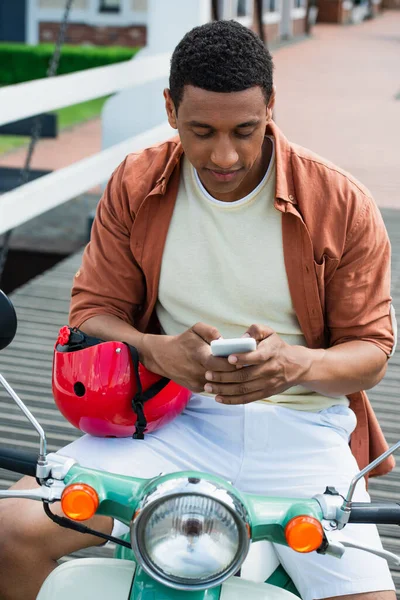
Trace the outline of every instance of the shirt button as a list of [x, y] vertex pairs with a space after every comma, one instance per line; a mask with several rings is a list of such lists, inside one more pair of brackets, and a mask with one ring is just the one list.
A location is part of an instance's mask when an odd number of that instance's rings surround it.
[[294, 200], [294, 196], [292, 195], [290, 195], [288, 196], [289, 200]]

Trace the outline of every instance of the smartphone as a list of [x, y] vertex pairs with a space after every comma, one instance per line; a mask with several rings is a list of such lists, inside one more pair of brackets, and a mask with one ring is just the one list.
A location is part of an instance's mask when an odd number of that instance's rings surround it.
[[250, 337], [245, 337], [243, 338], [234, 338], [226, 339], [222, 338], [211, 342], [211, 351], [213, 356], [222, 357], [227, 357], [232, 354], [249, 352], [255, 350], [257, 345], [255, 339]]

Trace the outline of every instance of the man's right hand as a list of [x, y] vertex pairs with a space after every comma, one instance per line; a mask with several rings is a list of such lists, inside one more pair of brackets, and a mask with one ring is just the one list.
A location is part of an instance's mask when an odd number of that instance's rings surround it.
[[236, 370], [235, 366], [229, 364], [226, 358], [214, 358], [211, 353], [210, 342], [222, 336], [215, 327], [202, 323], [197, 323], [182, 334], [176, 336], [156, 335], [143, 335], [140, 346], [140, 357], [144, 365], [151, 371], [171, 379], [194, 392], [204, 392], [204, 386], [206, 382], [205, 375], [206, 371], [231, 371]]

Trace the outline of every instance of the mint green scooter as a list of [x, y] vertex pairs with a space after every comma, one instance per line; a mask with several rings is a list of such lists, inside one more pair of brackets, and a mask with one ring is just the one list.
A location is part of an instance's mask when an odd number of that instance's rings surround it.
[[[400, 446], [400, 442], [355, 476], [345, 500], [332, 487], [311, 499], [275, 498], [240, 493], [222, 478], [199, 472], [179, 472], [148, 479], [128, 477], [82, 467], [73, 459], [56, 454], [47, 454], [45, 432], [1, 374], [0, 382], [27, 417], [40, 436], [40, 448], [38, 456], [23, 451], [0, 448], [0, 467], [35, 477], [42, 484], [37, 489], [0, 491], [0, 498], [26, 498], [41, 501], [48, 516], [62, 526], [97, 535], [118, 545], [115, 559], [89, 558], [68, 561], [53, 571], [45, 581], [38, 596], [37, 600], [115, 600], [286, 600], [299, 597], [293, 585], [278, 563], [271, 542], [286, 545], [299, 552], [316, 552], [341, 558], [347, 547], [358, 548], [381, 556], [399, 566], [400, 559], [390, 552], [352, 545], [331, 532], [343, 529], [347, 523], [373, 523], [400, 524], [400, 505], [396, 503], [352, 503], [355, 485], [361, 478]], [[107, 515], [126, 524], [130, 532], [125, 539], [117, 539], [88, 529], [80, 523], [95, 514]], [[0, 350], [12, 342], [16, 329], [16, 317], [11, 302], [0, 291]], [[51, 504], [60, 501], [66, 518], [60, 518], [51, 511]], [[262, 578], [254, 571], [258, 560], [265, 571]], [[261, 547], [263, 555], [261, 561], [258, 551]], [[240, 570], [242, 577], [234, 577]]]

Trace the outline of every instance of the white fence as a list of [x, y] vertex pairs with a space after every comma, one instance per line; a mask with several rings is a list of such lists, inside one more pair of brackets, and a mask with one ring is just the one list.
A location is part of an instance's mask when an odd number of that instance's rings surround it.
[[9, 86], [0, 89], [0, 125], [8, 123], [44, 112], [68, 106], [152, 81], [168, 74], [169, 68], [170, 54], [166, 53], [143, 58], [139, 56], [135, 59], [108, 66], [94, 68], [67, 75], [62, 75]]
[[[116, 92], [122, 92], [109, 103], [113, 110], [113, 118], [129, 118], [122, 96], [129, 95], [129, 89], [146, 84], [157, 83], [168, 77], [170, 56], [175, 46], [185, 33], [193, 27], [209, 21], [211, 17], [211, 0], [147, 0], [148, 47], [133, 59], [116, 65], [91, 69], [72, 74], [10, 86], [0, 89], [0, 125]], [[0, 196], [0, 234], [19, 225], [107, 180], [115, 168], [127, 154], [170, 137], [173, 131], [164, 120], [164, 115], [154, 110], [151, 119], [143, 120], [143, 132], [120, 142], [125, 136], [115, 135], [111, 143], [116, 143], [99, 153], [61, 169]], [[140, 105], [151, 111], [152, 102]], [[136, 108], [139, 104], [138, 99], [139, 94], [136, 98]], [[115, 123], [110, 128], [117, 130]], [[128, 113], [131, 106], [128, 102]]]
[[[0, 89], [0, 124], [8, 123], [48, 111], [71, 105], [156, 80], [168, 75], [170, 54], [166, 53], [141, 58], [139, 57], [120, 64], [90, 69], [76, 73], [9, 86]], [[6, 193], [0, 196], [0, 234], [19, 225], [107, 180], [115, 168], [127, 154], [162, 140], [171, 135], [171, 128], [165, 123], [80, 161]]]

